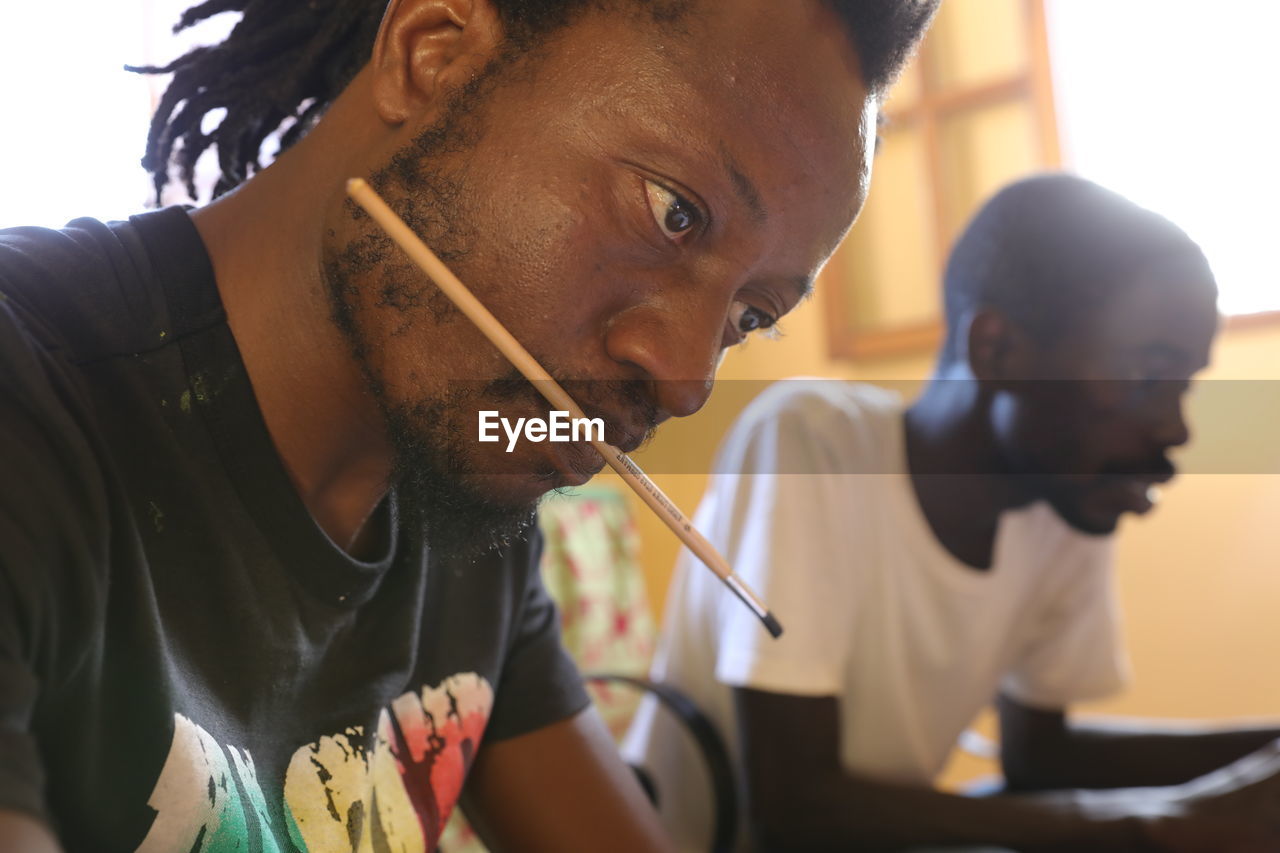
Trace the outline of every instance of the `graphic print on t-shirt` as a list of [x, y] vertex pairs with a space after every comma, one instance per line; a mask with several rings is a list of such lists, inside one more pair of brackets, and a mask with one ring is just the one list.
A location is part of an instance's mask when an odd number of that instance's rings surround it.
[[228, 743], [224, 746], [192, 720], [176, 713], [172, 746], [148, 803], [158, 814], [136, 853], [203, 852], [261, 849], [265, 853], [300, 851], [424, 851], [433, 850], [459, 795], [467, 771], [482, 737], [493, 703], [493, 689], [481, 675], [468, 673], [450, 676], [437, 687], [406, 693], [380, 711], [372, 738], [360, 727], [323, 737], [294, 751], [286, 770], [283, 791], [276, 794], [287, 826], [274, 825], [250, 752]]

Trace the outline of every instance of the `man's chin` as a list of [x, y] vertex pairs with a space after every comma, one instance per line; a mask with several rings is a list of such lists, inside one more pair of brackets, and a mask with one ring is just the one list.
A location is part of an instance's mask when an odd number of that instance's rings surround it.
[[524, 537], [534, 525], [539, 497], [548, 490], [547, 486], [536, 487], [528, 476], [458, 474], [444, 476], [426, 466], [411, 468], [402, 464], [396, 486], [401, 515], [409, 527], [422, 527], [426, 532], [427, 542], [434, 554], [453, 561], [474, 562], [489, 552], [503, 548]]
[[604, 467], [604, 459], [591, 445], [583, 442], [556, 444], [530, 444], [516, 449], [514, 453], [499, 452], [488, 447], [475, 451], [463, 464], [468, 489], [495, 503], [513, 505], [534, 501], [552, 490], [583, 485]]
[[505, 548], [525, 537], [536, 523], [537, 500], [515, 504], [498, 504], [477, 500], [459, 500], [437, 501], [401, 488], [401, 501], [410, 520], [418, 522], [425, 530], [427, 542], [433, 554], [457, 562], [472, 563], [491, 552]]
[[1118, 528], [1122, 515], [1110, 515], [1108, 516], [1080, 516], [1073, 519], [1067, 519], [1067, 523], [1078, 531], [1087, 535], [1104, 536], [1114, 534]]
[[466, 487], [468, 491], [499, 511], [507, 510], [517, 512], [524, 508], [534, 508], [546, 494], [552, 491], [581, 484], [578, 480], [570, 481], [557, 471], [522, 474], [471, 474], [466, 477]]
[[1077, 530], [1096, 535], [1104, 535], [1114, 533], [1123, 517], [1129, 516], [1142, 517], [1155, 509], [1159, 500], [1159, 490], [1154, 479], [1147, 477], [1125, 476], [1104, 476], [1089, 484], [1087, 488], [1076, 490], [1052, 502], [1065, 521]]
[[1118, 527], [1122, 512], [1087, 507], [1074, 502], [1051, 501], [1051, 505], [1067, 525], [1080, 532], [1088, 535], [1103, 536], [1113, 534]]
[[456, 483], [444, 501], [437, 495], [410, 494], [402, 497], [414, 508], [409, 511], [426, 525], [429, 543], [435, 552], [449, 554], [452, 558], [472, 562], [490, 551], [505, 547], [526, 534], [535, 525], [537, 509], [542, 499], [551, 491], [581, 484], [567, 481], [565, 475], [558, 472], [524, 474], [468, 474]]
[[508, 454], [497, 444], [475, 445], [460, 439], [459, 434], [440, 425], [450, 423], [451, 413], [471, 409], [456, 400], [452, 403], [426, 403], [389, 409], [388, 434], [396, 453], [393, 475], [403, 515], [412, 524], [424, 525], [433, 551], [471, 561], [496, 548], [501, 548], [529, 532], [540, 499], [550, 491], [585, 483], [604, 461], [590, 446], [527, 444]]

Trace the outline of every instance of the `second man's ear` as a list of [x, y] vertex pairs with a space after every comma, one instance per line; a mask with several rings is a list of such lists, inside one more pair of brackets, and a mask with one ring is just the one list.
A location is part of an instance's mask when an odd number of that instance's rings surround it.
[[1032, 343], [1023, 330], [999, 311], [989, 308], [984, 308], [975, 312], [970, 318], [968, 324], [966, 359], [971, 372], [977, 380], [992, 383], [1012, 382], [1027, 378], [1029, 369]]
[[441, 110], [447, 101], [447, 93], [464, 85], [483, 70], [495, 56], [501, 40], [501, 26], [489, 0], [392, 0], [385, 13], [373, 49], [370, 66], [374, 76], [372, 89], [375, 108], [381, 118], [390, 125], [400, 125], [423, 111]]

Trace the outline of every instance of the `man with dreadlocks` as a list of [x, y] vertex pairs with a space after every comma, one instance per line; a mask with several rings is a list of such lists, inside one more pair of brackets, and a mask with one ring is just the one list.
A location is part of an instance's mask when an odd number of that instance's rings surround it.
[[[536, 577], [537, 540], [525, 535], [540, 494], [587, 479], [602, 460], [582, 446], [525, 443], [509, 454], [473, 434], [478, 409], [534, 417], [546, 406], [342, 193], [346, 178], [365, 175], [605, 428], [611, 443], [631, 448], [666, 417], [691, 415], [704, 403], [722, 352], [801, 301], [864, 201], [877, 101], [934, 11], [929, 0], [391, 0], [209, 0], [186, 13], [181, 27], [228, 10], [243, 14], [229, 38], [158, 69], [175, 73], [152, 127], [146, 161], [163, 188], [172, 163], [189, 184], [200, 151], [217, 146], [221, 198], [199, 210], [167, 209], [108, 224], [76, 219], [65, 230], [15, 229], [0, 235], [0, 850], [431, 850], [460, 795], [486, 838], [501, 849], [638, 850], [665, 846], [649, 806], [603, 730], [558, 642], [555, 613]], [[259, 170], [263, 142], [280, 129], [285, 152]]]

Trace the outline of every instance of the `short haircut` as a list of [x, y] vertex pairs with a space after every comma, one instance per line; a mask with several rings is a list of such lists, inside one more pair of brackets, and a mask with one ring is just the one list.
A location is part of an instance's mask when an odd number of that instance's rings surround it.
[[1196, 243], [1180, 228], [1162, 216], [1092, 182], [1067, 174], [1046, 174], [1019, 181], [997, 192], [972, 219], [952, 250], [945, 274], [944, 291], [947, 338], [939, 363], [949, 365], [964, 352], [965, 318], [983, 308], [996, 309], [1044, 343], [1052, 344], [1077, 321], [1102, 305], [1109, 295], [1133, 282], [1143, 269], [1159, 261], [1184, 260], [1213, 282], [1208, 262]]
[[[157, 196], [169, 181], [171, 162], [194, 198], [194, 163], [205, 149], [216, 145], [221, 173], [213, 195], [229, 191], [259, 169], [263, 142], [283, 127], [279, 146], [283, 150], [302, 137], [369, 59], [385, 4], [368, 0], [205, 0], [184, 12], [175, 28], [175, 33], [223, 12], [242, 12], [242, 17], [227, 38], [217, 45], [196, 48], [167, 65], [130, 68], [143, 73], [170, 73], [174, 76], [159, 103], [150, 128], [143, 165], [152, 174]], [[865, 84], [878, 94], [891, 83], [930, 21], [939, 0], [822, 0], [841, 17], [859, 54]], [[684, 14], [691, 0], [490, 0], [500, 16], [508, 49], [524, 52], [536, 46], [542, 38], [568, 25], [584, 11], [605, 6], [632, 6], [648, 12], [657, 23], [674, 21]], [[218, 126], [206, 133], [202, 127], [207, 114], [226, 110]]]

